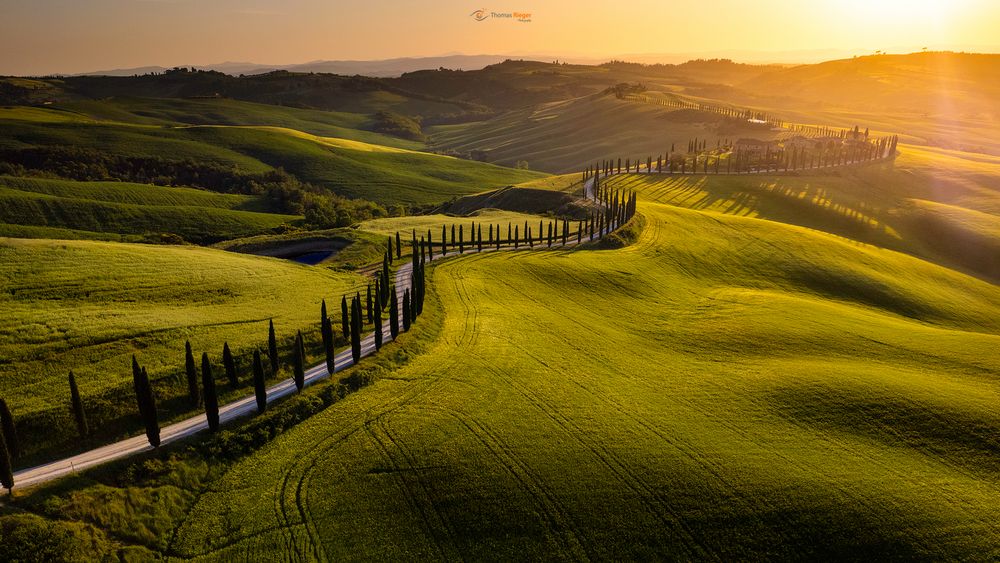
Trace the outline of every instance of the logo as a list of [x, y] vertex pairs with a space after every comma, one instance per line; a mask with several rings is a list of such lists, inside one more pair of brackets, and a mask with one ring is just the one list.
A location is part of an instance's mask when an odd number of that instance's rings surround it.
[[489, 19], [496, 19], [514, 21], [522, 23], [530, 23], [532, 13], [511, 11], [503, 12], [488, 11], [485, 9], [479, 9], [471, 12], [470, 17], [480, 22]]

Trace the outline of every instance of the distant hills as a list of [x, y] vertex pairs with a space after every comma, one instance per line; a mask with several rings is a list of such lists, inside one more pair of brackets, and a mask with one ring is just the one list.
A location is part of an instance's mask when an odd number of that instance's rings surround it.
[[[376, 77], [394, 77], [411, 71], [444, 68], [452, 70], [476, 70], [502, 61], [511, 57], [504, 55], [447, 55], [435, 57], [411, 57], [380, 60], [318, 60], [300, 64], [270, 65], [248, 62], [228, 62], [206, 65], [185, 65], [202, 70], [213, 70], [236, 76], [264, 74], [278, 70], [300, 73], [326, 73], [344, 75], [362, 75]], [[77, 74], [73, 76], [129, 76], [165, 72], [169, 67], [153, 66], [131, 68], [103, 70]]]
[[996, 116], [1000, 91], [1000, 54], [982, 54], [939, 52], [927, 52], [902, 55], [877, 55], [830, 61], [812, 65], [801, 65], [754, 77], [739, 85], [741, 89], [754, 94], [787, 98], [849, 108], [875, 108], [969, 117]]
[[[628, 58], [597, 64], [585, 64], [545, 57], [512, 58], [505, 55], [460, 55], [375, 61], [316, 61], [279, 70], [250, 63], [227, 62], [196, 70], [148, 67], [58, 78], [0, 78], [0, 105], [48, 105], [114, 98], [145, 98], [228, 99], [280, 106], [357, 114], [372, 122], [378, 112], [393, 112], [419, 123], [432, 148], [472, 155], [508, 165], [524, 160], [533, 163], [550, 162], [552, 171], [571, 170], [592, 159], [581, 154], [557, 166], [562, 158], [538, 147], [529, 152], [525, 138], [547, 139], [546, 128], [559, 135], [572, 135], [601, 122], [605, 128], [580, 141], [593, 148], [601, 144], [594, 139], [615, 139], [642, 126], [648, 130], [649, 143], [662, 142], [683, 129], [662, 120], [634, 123], [622, 116], [637, 116], [638, 109], [583, 100], [608, 96], [618, 84], [682, 97], [690, 102], [730, 105], [774, 113], [791, 122], [845, 126], [860, 124], [877, 131], [904, 134], [904, 142], [1000, 155], [1000, 140], [996, 135], [1000, 94], [1000, 55], [945, 52], [919, 52], [903, 55], [878, 54], [791, 66], [736, 63], [727, 59], [698, 59], [679, 64], [644, 64]], [[705, 128], [698, 138], [725, 138], [732, 132], [712, 119], [702, 119]], [[587, 116], [586, 107], [602, 111]], [[647, 137], [633, 134], [635, 142]], [[498, 139], [509, 139], [502, 148]]]

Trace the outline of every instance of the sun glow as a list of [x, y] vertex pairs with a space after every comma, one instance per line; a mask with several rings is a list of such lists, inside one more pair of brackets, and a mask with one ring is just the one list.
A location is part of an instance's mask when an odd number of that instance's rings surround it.
[[968, 0], [845, 0], [837, 3], [838, 9], [853, 16], [881, 22], [899, 25], [932, 25], [941, 23], [942, 19], [948, 19], [960, 11], [973, 8], [974, 1]]

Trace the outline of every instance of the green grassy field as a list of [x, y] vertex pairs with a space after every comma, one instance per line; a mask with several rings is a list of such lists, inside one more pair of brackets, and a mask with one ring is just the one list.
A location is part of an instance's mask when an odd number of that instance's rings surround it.
[[[53, 431], [52, 435], [72, 436], [68, 407], [67, 371], [75, 371], [83, 397], [96, 409], [106, 402], [120, 410], [132, 409], [127, 394], [131, 386], [130, 357], [134, 353], [148, 368], [151, 378], [163, 380], [157, 385], [163, 401], [184, 387], [174, 376], [183, 371], [184, 342], [189, 339], [197, 352], [206, 351], [217, 361], [224, 342], [228, 341], [236, 354], [242, 354], [266, 343], [268, 319], [273, 318], [280, 338], [292, 337], [297, 329], [306, 329], [311, 339], [317, 330], [320, 299], [336, 299], [362, 282], [356, 274], [298, 265], [289, 261], [245, 255], [195, 247], [171, 247], [80, 241], [0, 239], [0, 302], [7, 322], [0, 333], [0, 393], [21, 420], [52, 415], [65, 432]], [[49, 444], [38, 436], [25, 436], [27, 452]]]
[[[0, 120], [6, 134], [0, 140], [0, 149], [19, 149], [37, 146], [68, 146], [106, 151], [116, 155], [133, 157], [164, 156], [238, 168], [242, 172], [257, 173], [283, 168], [300, 179], [348, 197], [372, 200], [386, 205], [439, 203], [452, 197], [544, 177], [540, 172], [510, 169], [483, 163], [399, 148], [408, 144], [360, 133], [342, 138], [318, 136], [264, 123], [257, 126], [190, 126], [174, 127], [87, 120], [79, 115], [52, 110], [42, 116], [37, 109], [14, 108], [0, 112]], [[274, 123], [297, 124], [293, 121], [277, 119]], [[389, 146], [364, 141], [385, 141]]]
[[171, 546], [178, 556], [218, 559], [295, 555], [306, 558], [679, 558], [683, 559], [808, 558], [991, 558], [1000, 555], [1000, 533], [994, 515], [999, 496], [995, 439], [1000, 423], [995, 411], [1000, 331], [1000, 290], [996, 285], [899, 253], [798, 226], [660, 203], [657, 193], [642, 191], [639, 209], [647, 223], [637, 243], [622, 250], [483, 255], [437, 265], [431, 280], [444, 312], [441, 334], [428, 351], [378, 385], [329, 408], [229, 470], [198, 498]]
[[282, 224], [289, 224], [300, 220], [300, 216], [256, 212], [266, 206], [259, 198], [216, 193], [200, 190], [118, 182], [81, 182], [0, 176], [0, 231], [8, 235], [35, 238], [91, 238], [84, 233], [114, 233], [125, 235], [172, 233], [196, 242], [235, 238], [266, 232]]
[[187, 125], [272, 126], [297, 130], [314, 135], [347, 139], [400, 148], [419, 150], [424, 144], [366, 130], [371, 117], [360, 113], [337, 112], [303, 109], [225, 99], [172, 99], [125, 97], [97, 101], [91, 100], [56, 104], [53, 109], [83, 116], [99, 121], [168, 126]]
[[712, 146], [718, 140], [748, 137], [767, 139], [775, 136], [774, 132], [750, 128], [732, 123], [726, 124], [720, 115], [688, 109], [679, 110], [617, 99], [612, 95], [593, 95], [509, 112], [489, 121], [430, 128], [432, 144], [440, 148], [462, 151], [485, 150], [488, 161], [510, 166], [523, 159], [533, 169], [556, 173], [580, 172], [588, 165], [610, 158], [645, 158], [668, 153], [673, 143], [677, 151], [686, 152], [688, 141], [694, 138], [707, 139]]
[[905, 146], [900, 156], [892, 163], [851, 168], [828, 174], [778, 177], [634, 175], [613, 177], [605, 184], [615, 189], [640, 190], [674, 206], [764, 219], [808, 227], [911, 254], [962, 270], [995, 282], [1000, 280], [1000, 174], [1000, 158]]

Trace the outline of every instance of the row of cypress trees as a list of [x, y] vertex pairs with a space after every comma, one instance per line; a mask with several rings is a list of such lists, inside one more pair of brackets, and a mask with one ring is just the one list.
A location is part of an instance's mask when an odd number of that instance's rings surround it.
[[[346, 294], [342, 299], [342, 329], [351, 346], [352, 358], [356, 364], [362, 357], [362, 332], [366, 321], [373, 326], [376, 352], [383, 346], [383, 316], [386, 306], [389, 310], [389, 331], [392, 338], [397, 338], [400, 331], [408, 331], [422, 312], [425, 298], [425, 263], [435, 255], [430, 231], [418, 240], [414, 230], [411, 241], [412, 274], [409, 287], [405, 289], [401, 299], [389, 276], [389, 266], [402, 256], [401, 236], [389, 237], [382, 265], [373, 284], [367, 286], [363, 309], [360, 291], [348, 303]], [[209, 430], [216, 433], [220, 426], [219, 399], [208, 352], [202, 353], [200, 378], [190, 341], [185, 341], [185, 371], [188, 399], [193, 408], [204, 407]], [[519, 226], [508, 225], [507, 241], [502, 241], [500, 225], [489, 224], [485, 242], [481, 224], [473, 223], [469, 231], [475, 235], [468, 242], [470, 247], [482, 252], [485, 243], [491, 247], [512, 244], [516, 249], [522, 241], [529, 245], [546, 242], [550, 247], [561, 239], [563, 246], [571, 239], [569, 220], [547, 222], [547, 236], [541, 236], [546, 226], [543, 219], [539, 223], [537, 240], [531, 236], [531, 227], [525, 221], [523, 239], [519, 238]], [[628, 220], [635, 212], [635, 194], [604, 191], [602, 197], [604, 210], [584, 221], [578, 221], [575, 238], [579, 243], [585, 233], [591, 238], [609, 231]], [[132, 361], [133, 387], [138, 411], [149, 443], [155, 449], [161, 442], [155, 394], [146, 369], [133, 354]], [[14, 422], [6, 402], [0, 399], [0, 484], [9, 489], [13, 487], [12, 467], [19, 454]], [[325, 298], [321, 304], [320, 330], [324, 348], [327, 371], [332, 375], [336, 370], [335, 337]], [[254, 348], [252, 358], [253, 385], [258, 412], [264, 412], [267, 406], [266, 375], [261, 351]], [[89, 436], [87, 418], [75, 377], [71, 370], [69, 377], [71, 406], [80, 437]], [[304, 389], [306, 356], [302, 332], [297, 331], [292, 356], [293, 381], [298, 391]], [[222, 361], [227, 381], [232, 388], [239, 387], [239, 371], [229, 344], [224, 342]], [[278, 373], [280, 366], [273, 318], [268, 325], [267, 354], [272, 375]], [[452, 245], [464, 253], [465, 243], [462, 227], [452, 225]], [[442, 229], [441, 254], [447, 255], [447, 230]]]
[[[672, 145], [669, 151], [654, 158], [648, 155], [645, 162], [646, 172], [692, 174], [742, 174], [758, 172], [805, 170], [846, 165], [892, 158], [896, 154], [898, 135], [870, 138], [866, 129], [864, 136], [855, 128], [854, 132], [845, 130], [837, 137], [822, 146], [803, 146], [778, 147], [772, 144], [748, 146], [718, 142], [714, 151], [708, 150], [707, 141], [700, 139], [689, 140], [687, 153], [677, 153]], [[599, 183], [602, 177], [625, 173], [641, 173], [641, 159], [619, 158], [607, 160], [586, 167], [582, 173], [583, 182], [595, 178], [595, 184]]]
[[[532, 249], [536, 244], [551, 247], [558, 244], [567, 245], [571, 242], [581, 242], [584, 237], [591, 239], [607, 231], [592, 230], [588, 224], [597, 221], [604, 226], [603, 217], [607, 216], [612, 203], [610, 198], [617, 192], [609, 190], [605, 192], [595, 192], [595, 199], [603, 199], [606, 207], [585, 219], [572, 221], [568, 219], [540, 220], [536, 229], [526, 221], [522, 226], [508, 222], [505, 236], [500, 224], [491, 223], [485, 226], [481, 223], [472, 222], [469, 231], [473, 235], [465, 239], [465, 225], [452, 225], [450, 238], [448, 226], [443, 226], [439, 240], [433, 240], [430, 230], [414, 244], [432, 260], [435, 254], [435, 247], [442, 256], [447, 256], [451, 252], [463, 255], [467, 250], [480, 252], [487, 248], [516, 247], [526, 246]], [[382, 287], [388, 287], [384, 280], [388, 278], [388, 261], [383, 266], [384, 273], [376, 280], [376, 294], [381, 281]], [[626, 195], [618, 192], [620, 198]], [[346, 311], [346, 297], [343, 307]], [[634, 193], [630, 193], [628, 197], [634, 197]]]
[[638, 102], [674, 108], [684, 108], [719, 114], [732, 119], [745, 120], [754, 119], [774, 127], [784, 127], [785, 123], [778, 117], [756, 110], [687, 101], [676, 97], [654, 97], [639, 93], [622, 93], [618, 98]]

